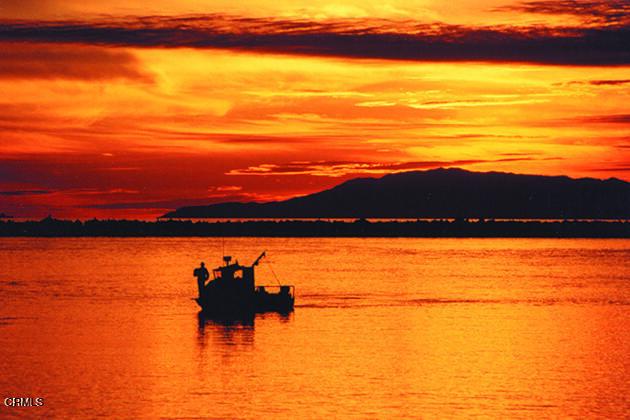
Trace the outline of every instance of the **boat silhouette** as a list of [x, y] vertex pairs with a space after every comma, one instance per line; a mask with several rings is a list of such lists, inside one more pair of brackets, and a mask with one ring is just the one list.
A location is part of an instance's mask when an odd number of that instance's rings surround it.
[[232, 256], [223, 256], [224, 264], [212, 270], [212, 279], [209, 279], [209, 274], [203, 264], [192, 273], [197, 277], [198, 285], [198, 297], [194, 299], [199, 305], [205, 315], [223, 317], [241, 317], [245, 315], [266, 312], [288, 313], [293, 311], [295, 298], [295, 287], [291, 285], [257, 285], [255, 279], [255, 268], [266, 255], [264, 250], [260, 255], [250, 266], [240, 265], [238, 261], [232, 262]]

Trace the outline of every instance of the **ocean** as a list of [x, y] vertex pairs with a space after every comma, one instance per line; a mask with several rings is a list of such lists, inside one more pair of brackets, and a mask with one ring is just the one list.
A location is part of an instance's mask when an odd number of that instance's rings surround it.
[[[0, 238], [0, 418], [268, 419], [325, 418], [457, 418], [478, 416], [496, 418], [624, 418], [630, 411], [630, 240], [577, 239], [249, 238]], [[279, 282], [296, 285], [296, 308], [290, 315], [259, 314], [250, 322], [220, 322], [203, 318], [194, 300], [197, 287], [192, 271], [203, 260], [209, 268], [220, 265], [224, 253], [248, 265], [265, 249], [268, 255], [256, 270], [257, 283], [273, 285]]]

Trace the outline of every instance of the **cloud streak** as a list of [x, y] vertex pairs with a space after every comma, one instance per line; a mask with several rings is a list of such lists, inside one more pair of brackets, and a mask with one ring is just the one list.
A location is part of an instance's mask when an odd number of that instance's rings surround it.
[[0, 191], [0, 196], [15, 196], [17, 197], [24, 196], [41, 195], [48, 194], [52, 193], [52, 191], [44, 190], [13, 190], [11, 191]]
[[181, 198], [165, 200], [148, 201], [115, 202], [100, 204], [85, 205], [80, 208], [90, 209], [113, 210], [145, 209], [164, 210], [172, 209], [187, 206], [191, 206], [206, 205], [215, 203], [237, 201], [250, 201], [267, 200], [275, 198], [263, 194], [251, 193], [237, 193], [216, 195], [212, 194], [202, 198]]
[[630, 28], [626, 25], [576, 28], [506, 27], [470, 27], [441, 24], [421, 24], [410, 21], [397, 22], [379, 19], [354, 19], [322, 21], [251, 18], [212, 14], [211, 15], [174, 17], [154, 16], [105, 21], [6, 21], [0, 24], [0, 40], [63, 43], [77, 43], [109, 46], [174, 48], [178, 47], [228, 49], [255, 52], [355, 58], [439, 62], [516, 62], [563, 65], [630, 65]]
[[152, 76], [142, 69], [138, 60], [128, 52], [114, 49], [83, 45], [16, 43], [1, 43], [0, 48], [0, 78], [5, 79], [80, 79], [85, 80], [126, 79], [147, 82], [152, 81]]
[[350, 175], [369, 174], [382, 174], [435, 168], [497, 162], [505, 162], [534, 160], [530, 157], [511, 157], [495, 160], [485, 160], [475, 159], [469, 160], [435, 161], [393, 162], [389, 163], [340, 161], [292, 162], [284, 164], [262, 164], [242, 169], [235, 169], [230, 171], [225, 175], [275, 176], [300, 175], [308, 175], [324, 177], [341, 177]]
[[603, 86], [622, 86], [630, 83], [630, 79], [613, 79], [609, 80], [604, 79], [600, 80], [580, 80], [572, 81], [565, 83], [559, 83], [556, 85], [560, 86], [567, 85], [565, 86], [578, 85]]
[[577, 117], [575, 120], [582, 123], [605, 124], [630, 124], [630, 114], [613, 114], [609, 115], [597, 115]]

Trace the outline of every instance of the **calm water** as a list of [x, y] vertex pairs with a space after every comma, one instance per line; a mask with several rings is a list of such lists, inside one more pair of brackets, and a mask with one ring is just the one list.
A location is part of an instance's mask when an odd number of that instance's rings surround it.
[[[553, 417], [624, 418], [630, 410], [630, 240], [476, 239], [226, 239], [225, 249], [242, 263], [249, 263], [265, 248], [274, 272], [282, 281], [297, 285], [297, 310], [287, 318], [272, 314], [257, 317], [252, 325], [224, 325], [200, 319], [192, 298], [197, 288], [191, 270], [203, 259], [211, 267], [221, 262], [221, 240], [192, 238], [157, 239], [11, 239], [0, 239], [0, 397], [44, 397], [44, 407], [8, 408], [0, 400], [0, 417], [113, 418], [433, 418], [481, 416], [512, 418]], [[275, 284], [270, 264], [263, 262], [257, 272], [260, 281]]]

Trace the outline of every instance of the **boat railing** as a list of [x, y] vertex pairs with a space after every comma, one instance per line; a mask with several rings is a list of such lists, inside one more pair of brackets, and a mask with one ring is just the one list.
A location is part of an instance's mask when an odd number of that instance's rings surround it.
[[[293, 298], [294, 298], [295, 294], [295, 285], [259, 285], [254, 289], [259, 293], [264, 293], [277, 294], [281, 295], [286, 294]], [[268, 290], [271, 289], [271, 293], [270, 290]]]

